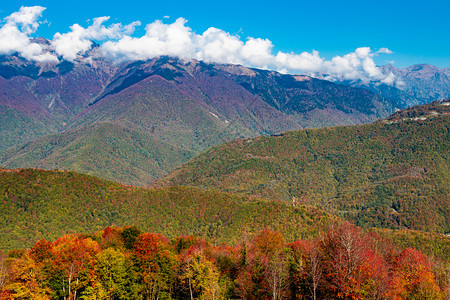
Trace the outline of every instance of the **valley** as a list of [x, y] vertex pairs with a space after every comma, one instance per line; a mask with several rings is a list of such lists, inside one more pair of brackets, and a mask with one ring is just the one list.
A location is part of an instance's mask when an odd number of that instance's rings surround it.
[[351, 300], [450, 300], [450, 89], [448, 3], [379, 2], [287, 1], [274, 3], [190, 1], [123, 3], [81, 0], [75, 4], [66, 2], [28, 5], [5, 1], [0, 10], [0, 300], [95, 300], [232, 300], [342, 299]]

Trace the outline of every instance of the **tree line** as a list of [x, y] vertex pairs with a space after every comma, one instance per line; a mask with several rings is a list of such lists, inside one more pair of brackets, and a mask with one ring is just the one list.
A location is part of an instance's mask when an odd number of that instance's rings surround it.
[[193, 236], [181, 236], [170, 240], [158, 233], [144, 233], [136, 226], [120, 227], [108, 227], [94, 234], [67, 234], [53, 242], [41, 240], [29, 249], [15, 249], [6, 254], [0, 252], [0, 299], [110, 299], [345, 299], [444, 299], [449, 297], [450, 273], [449, 261], [440, 261], [426, 256], [419, 250], [411, 248], [399, 249], [390, 240], [346, 222], [333, 225], [313, 239], [287, 243], [280, 232], [264, 229], [254, 236], [242, 236], [239, 244], [234, 246], [226, 245], [215, 246], [200, 238]]

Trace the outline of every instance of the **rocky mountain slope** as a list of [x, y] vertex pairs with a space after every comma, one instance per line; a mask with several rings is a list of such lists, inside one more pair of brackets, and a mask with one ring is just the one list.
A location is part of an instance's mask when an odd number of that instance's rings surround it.
[[388, 74], [392, 73], [395, 77], [396, 83], [392, 86], [375, 82], [367, 83], [359, 81], [355, 81], [337, 82], [355, 87], [364, 88], [391, 100], [395, 106], [402, 108], [429, 103], [433, 101], [446, 99], [450, 97], [450, 75], [449, 68], [445, 68], [441, 69], [437, 67], [427, 64], [419, 64], [404, 68], [397, 68], [391, 65], [380, 66], [381, 70], [384, 74]]

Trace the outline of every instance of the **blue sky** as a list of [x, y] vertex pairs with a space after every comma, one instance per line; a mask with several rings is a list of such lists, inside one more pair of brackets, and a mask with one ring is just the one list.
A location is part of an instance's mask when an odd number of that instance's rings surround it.
[[374, 56], [376, 64], [381, 65], [394, 61], [394, 66], [403, 67], [418, 63], [428, 63], [443, 67], [450, 67], [450, 23], [447, 16], [450, 11], [450, 1], [324, 1], [241, 1], [232, 0], [224, 1], [90, 1], [83, 0], [73, 1], [30, 1], [26, 0], [3, 3], [0, 8], [0, 19], [18, 11], [21, 6], [39, 5], [47, 8], [39, 19], [48, 23], [41, 24], [33, 36], [42, 36], [51, 39], [56, 32], [64, 33], [69, 31], [69, 27], [76, 22], [85, 28], [90, 25], [89, 21], [96, 17], [107, 16], [112, 18], [105, 24], [114, 23], [128, 24], [138, 20], [142, 23], [132, 35], [139, 36], [145, 33], [145, 25], [159, 19], [166, 23], [173, 23], [177, 18], [182, 17], [187, 20], [186, 26], [190, 27], [196, 34], [201, 34], [210, 27], [215, 27], [233, 35], [239, 35], [243, 41], [248, 37], [267, 39], [273, 43], [273, 52], [282, 51], [288, 53], [319, 51], [321, 57], [329, 59], [337, 55], [343, 56], [359, 47], [369, 47], [375, 51], [385, 46], [394, 53]]

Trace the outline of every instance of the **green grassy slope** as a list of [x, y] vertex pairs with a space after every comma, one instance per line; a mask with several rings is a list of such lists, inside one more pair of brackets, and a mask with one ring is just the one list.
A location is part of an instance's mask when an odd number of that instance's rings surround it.
[[32, 169], [6, 170], [0, 168], [0, 245], [0, 249], [7, 250], [19, 247], [29, 247], [40, 239], [54, 240], [64, 234], [76, 232], [93, 232], [112, 225], [122, 226], [129, 225], [139, 226], [144, 231], [159, 232], [169, 237], [173, 237], [185, 234], [193, 234], [207, 239], [217, 244], [224, 242], [231, 243], [238, 241], [243, 234], [252, 234], [264, 228], [269, 228], [283, 232], [288, 240], [307, 237], [317, 233], [328, 221], [336, 218], [316, 208], [305, 206], [292, 207], [286, 203], [262, 200], [250, 200], [244, 197], [193, 188], [177, 187], [158, 189], [148, 189], [126, 186], [87, 175], [64, 171], [48, 171]]
[[450, 232], [450, 172], [449, 168], [450, 130], [450, 116], [444, 113], [439, 115], [430, 115], [424, 120], [394, 120], [359, 126], [326, 128], [293, 132], [288, 132], [280, 136], [264, 137], [234, 141], [211, 149], [196, 157], [161, 181], [156, 185], [184, 185], [254, 196], [269, 199], [279, 199], [291, 202], [294, 196], [297, 202], [320, 207], [334, 214], [348, 218], [360, 225], [393, 228], [406, 228], [440, 232]]

